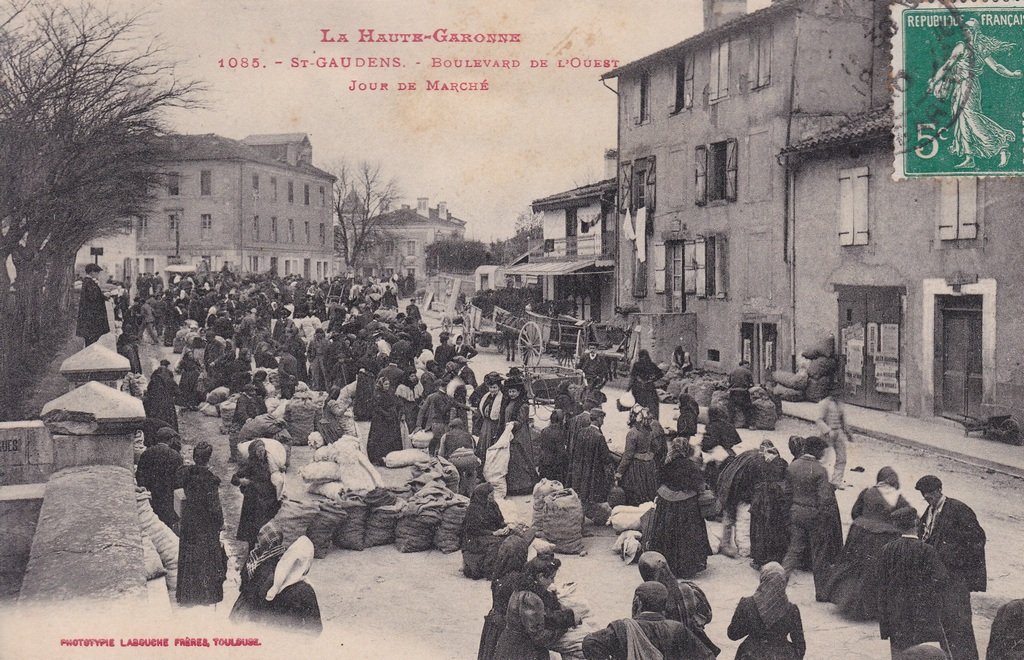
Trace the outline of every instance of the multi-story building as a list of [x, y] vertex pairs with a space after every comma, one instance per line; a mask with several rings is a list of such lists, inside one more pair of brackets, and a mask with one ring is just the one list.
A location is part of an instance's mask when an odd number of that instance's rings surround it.
[[506, 268], [506, 276], [536, 277], [542, 287], [544, 300], [570, 301], [573, 309], [565, 311], [577, 318], [598, 321], [610, 319], [614, 313], [615, 261], [615, 204], [616, 180], [612, 171], [612, 178], [532, 201], [533, 213], [542, 215], [543, 239], [531, 244], [528, 261]]
[[212, 134], [198, 135], [174, 135], [167, 138], [173, 156], [163, 166], [164, 184], [150, 214], [137, 220], [138, 250], [136, 272], [162, 272], [167, 265], [205, 263], [212, 271], [226, 266], [241, 273], [275, 271], [280, 275], [298, 274], [315, 280], [332, 276], [334, 269], [333, 214], [332, 188], [335, 177], [312, 165], [312, 147], [306, 134], [253, 135], [239, 141]]
[[446, 202], [441, 201], [435, 208], [428, 207], [429, 198], [418, 198], [416, 209], [404, 204], [400, 209], [382, 213], [374, 223], [374, 230], [378, 235], [371, 250], [371, 254], [363, 268], [363, 274], [386, 277], [396, 274], [404, 278], [410, 276], [420, 281], [430, 272], [436, 270], [427, 263], [426, 247], [434, 242], [447, 239], [463, 240], [465, 233], [465, 221], [457, 218], [449, 213]]
[[1017, 180], [1001, 178], [919, 179], [893, 182], [892, 115], [887, 109], [854, 117], [847, 123], [794, 143], [783, 155], [791, 173], [793, 205], [791, 259], [796, 268], [795, 307], [798, 345], [809, 345], [823, 334], [834, 333], [840, 350], [846, 401], [875, 408], [899, 410], [913, 416], [976, 417], [1011, 414], [1024, 421], [1024, 351], [1018, 338], [1024, 335], [1024, 295], [1019, 282], [1024, 269], [1024, 228], [1019, 221], [1024, 189]]
[[885, 15], [886, 3], [833, 0], [775, 0], [769, 7], [747, 14], [745, 0], [705, 0], [705, 31], [680, 43], [603, 74], [603, 79], [617, 78], [619, 154], [617, 308], [642, 330], [640, 346], [651, 349], [656, 360], [666, 359], [675, 345], [683, 345], [703, 368], [727, 371], [746, 358], [759, 378], [770, 368], [793, 366], [797, 352], [786, 219], [789, 201], [784, 168], [776, 157], [810, 128], [885, 102], [885, 77], [876, 74], [889, 68], [880, 47], [885, 35], [871, 39]]
[[134, 280], [137, 272], [135, 268], [137, 251], [136, 222], [132, 219], [126, 219], [120, 228], [109, 232], [86, 243], [76, 254], [76, 272], [84, 272], [84, 267], [91, 262], [102, 267], [104, 271], [103, 280], [111, 277], [117, 281]]

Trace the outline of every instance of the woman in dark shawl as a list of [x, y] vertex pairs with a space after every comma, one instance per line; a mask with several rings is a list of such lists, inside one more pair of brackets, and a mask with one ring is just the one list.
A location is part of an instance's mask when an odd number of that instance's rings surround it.
[[987, 649], [986, 660], [1024, 660], [1024, 599], [1017, 599], [1009, 602], [1000, 607], [996, 614], [992, 624], [990, 640]]
[[855, 620], [871, 620], [877, 617], [878, 585], [873, 582], [874, 572], [872, 568], [880, 556], [881, 550], [887, 543], [900, 537], [900, 532], [893, 523], [893, 516], [900, 515], [901, 510], [914, 510], [899, 492], [900, 483], [897, 473], [890, 467], [883, 467], [877, 475], [876, 485], [862, 491], [852, 509], [852, 521], [844, 548], [834, 564], [824, 589], [824, 595], [830, 602], [835, 603], [843, 614]]
[[506, 476], [507, 496], [530, 494], [538, 480], [531, 430], [529, 403], [524, 394], [524, 387], [521, 379], [511, 378], [505, 381], [505, 404], [502, 410], [502, 430], [509, 423], [513, 423], [508, 468]]
[[704, 476], [710, 489], [717, 492], [719, 475], [736, 456], [735, 450], [733, 448], [741, 443], [741, 438], [730, 420], [728, 409], [721, 406], [711, 406], [708, 411], [708, 423], [705, 428], [705, 433], [701, 440], [701, 450], [706, 453], [710, 453], [717, 447], [721, 447], [725, 454], [724, 461], [706, 461], [704, 468]]
[[645, 548], [662, 553], [666, 558], [673, 573], [684, 578], [690, 578], [706, 569], [707, 558], [711, 553], [706, 526], [699, 506], [698, 495], [705, 487], [698, 467], [690, 458], [692, 448], [681, 438], [674, 438], [665, 462], [658, 470], [659, 487], [657, 494], [653, 528]]
[[790, 502], [785, 489], [785, 477], [788, 462], [781, 458], [777, 449], [770, 440], [764, 440], [760, 446], [763, 462], [759, 466], [755, 477], [754, 492], [750, 512], [751, 565], [757, 569], [770, 562], [781, 562], [787, 551], [789, 538], [788, 527]]
[[538, 557], [527, 563], [524, 577], [519, 589], [510, 596], [505, 617], [505, 627], [497, 641], [493, 658], [497, 660], [548, 660], [549, 651], [568, 630], [580, 623], [573, 610], [560, 607], [555, 594], [549, 590], [560, 565], [558, 558], [544, 558]]
[[500, 435], [501, 421], [501, 412], [504, 405], [504, 394], [502, 390], [502, 376], [494, 371], [485, 375], [483, 385], [486, 391], [482, 396], [477, 407], [480, 417], [479, 439], [476, 450], [478, 458], [483, 462], [486, 458], [486, 451]]
[[530, 542], [524, 537], [511, 535], [502, 542], [498, 549], [494, 563], [491, 585], [492, 608], [485, 617], [478, 653], [478, 660], [492, 660], [497, 641], [505, 627], [505, 616], [509, 600], [513, 593], [521, 589], [524, 578], [523, 570], [527, 561]]
[[243, 501], [235, 539], [246, 541], [252, 547], [256, 540], [260, 529], [276, 515], [280, 507], [276, 486], [272, 483], [268, 458], [265, 446], [262, 440], [256, 439], [248, 446], [248, 458], [231, 479], [232, 484], [239, 487], [243, 495]]
[[283, 534], [275, 525], [269, 524], [259, 529], [247, 559], [240, 571], [239, 595], [233, 607], [229, 617], [231, 621], [237, 623], [259, 621], [261, 613], [268, 607], [265, 596], [273, 584], [276, 566], [284, 553]]
[[677, 435], [689, 438], [697, 434], [698, 429], [699, 411], [699, 404], [692, 396], [684, 392], [680, 392], [678, 396], [678, 414], [676, 431]]
[[491, 575], [498, 547], [502, 544], [503, 536], [494, 533], [507, 529], [503, 515], [494, 498], [494, 487], [488, 483], [481, 483], [473, 490], [463, 524], [462, 537], [463, 571], [465, 576], [471, 579], [480, 579]]
[[665, 586], [668, 592], [665, 614], [667, 619], [677, 621], [685, 625], [702, 643], [712, 657], [720, 654], [720, 649], [708, 637], [703, 628], [712, 621], [712, 610], [704, 592], [694, 582], [677, 580], [664, 556], [658, 552], [649, 551], [642, 554], [638, 562], [639, 571], [643, 580], [659, 582]]
[[194, 465], [180, 467], [177, 477], [178, 486], [184, 489], [185, 497], [181, 510], [176, 599], [179, 605], [207, 605], [219, 603], [223, 598], [223, 583], [226, 575], [227, 561], [219, 536], [223, 523], [223, 514], [218, 491], [220, 480], [207, 466], [212, 453], [212, 445], [201, 440], [193, 449]]
[[261, 609], [259, 618], [263, 623], [287, 629], [287, 630], [316, 636], [322, 632], [322, 623], [320, 610], [315, 591], [305, 578], [311, 567], [314, 556], [314, 546], [307, 536], [300, 536], [282, 555], [276, 564], [271, 585], [265, 592], [264, 599], [265, 604]]
[[370, 421], [372, 417], [372, 412], [375, 376], [369, 372], [366, 368], [360, 368], [356, 378], [357, 383], [353, 406], [353, 414], [356, 421]]
[[162, 366], [153, 372], [143, 399], [146, 416], [162, 420], [172, 427], [175, 431], [179, 430], [175, 401], [177, 397], [177, 387], [169, 370]]
[[539, 440], [539, 471], [542, 478], [558, 481], [564, 484], [566, 470], [568, 466], [568, 456], [566, 446], [566, 434], [564, 422], [564, 411], [555, 409], [551, 414], [548, 426], [541, 430]]
[[641, 349], [638, 354], [638, 358], [631, 368], [630, 379], [628, 389], [635, 399], [635, 403], [648, 409], [654, 419], [659, 419], [660, 405], [655, 383], [665, 375], [651, 359], [648, 351]]
[[799, 608], [788, 600], [786, 593], [787, 577], [780, 563], [770, 562], [761, 569], [760, 583], [753, 596], [740, 598], [727, 632], [731, 640], [744, 639], [735, 656], [736, 660], [801, 660], [804, 656], [806, 648]]
[[179, 395], [178, 400], [179, 404], [188, 410], [198, 410], [198, 406], [201, 400], [201, 394], [198, 388], [198, 382], [203, 368], [201, 363], [197, 360], [193, 351], [194, 346], [186, 349], [176, 367], [175, 371], [181, 375], [178, 390]]
[[630, 429], [625, 438], [625, 448], [615, 472], [615, 482], [622, 487], [626, 497], [626, 504], [634, 506], [654, 500], [658, 486], [654, 447], [649, 423], [651, 419], [649, 411], [637, 405], [630, 413], [629, 422]]
[[389, 380], [383, 376], [377, 379], [374, 393], [372, 414], [367, 443], [367, 455], [372, 464], [380, 466], [384, 464], [384, 458], [389, 452], [402, 450], [401, 413], [401, 402], [391, 389]]
[[116, 344], [117, 352], [129, 360], [131, 373], [142, 374], [141, 360], [139, 356], [138, 343], [140, 338], [137, 329], [137, 324], [125, 320], [121, 334], [117, 336]]

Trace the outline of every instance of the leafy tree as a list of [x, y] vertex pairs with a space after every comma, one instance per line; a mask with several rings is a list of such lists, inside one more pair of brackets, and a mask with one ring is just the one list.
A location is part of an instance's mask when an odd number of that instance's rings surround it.
[[480, 241], [455, 239], [448, 238], [426, 245], [425, 254], [428, 268], [445, 272], [458, 273], [473, 273], [478, 266], [493, 263], [493, 258], [487, 245]]

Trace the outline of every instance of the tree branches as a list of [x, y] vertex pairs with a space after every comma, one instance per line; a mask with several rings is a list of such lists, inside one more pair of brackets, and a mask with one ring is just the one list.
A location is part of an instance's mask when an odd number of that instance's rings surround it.
[[329, 171], [335, 176], [334, 193], [335, 213], [338, 219], [336, 238], [337, 247], [349, 267], [356, 266], [380, 238], [377, 228], [382, 214], [387, 213], [401, 196], [397, 180], [384, 174], [381, 164], [362, 161], [354, 166], [345, 161], [339, 161]]

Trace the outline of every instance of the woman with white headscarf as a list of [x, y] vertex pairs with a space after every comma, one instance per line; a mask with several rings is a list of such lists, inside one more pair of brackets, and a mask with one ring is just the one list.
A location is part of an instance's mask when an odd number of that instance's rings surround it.
[[232, 610], [231, 620], [237, 622], [249, 622], [287, 628], [292, 631], [318, 635], [322, 632], [322, 622], [315, 589], [304, 579], [312, 564], [314, 550], [312, 542], [305, 536], [299, 537], [287, 550], [283, 549], [281, 532], [272, 524], [268, 524], [260, 531], [257, 543], [242, 569], [239, 598]]

